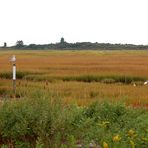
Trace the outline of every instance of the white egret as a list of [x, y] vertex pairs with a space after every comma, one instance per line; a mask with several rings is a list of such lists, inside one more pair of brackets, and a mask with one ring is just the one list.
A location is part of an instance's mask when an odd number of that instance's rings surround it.
[[148, 84], [148, 80], [144, 82], [144, 85]]

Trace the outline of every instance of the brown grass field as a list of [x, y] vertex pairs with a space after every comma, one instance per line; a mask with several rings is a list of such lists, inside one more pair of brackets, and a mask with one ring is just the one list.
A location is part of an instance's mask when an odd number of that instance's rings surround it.
[[[74, 102], [80, 105], [86, 105], [94, 101], [104, 101], [119, 102], [123, 102], [128, 105], [132, 105], [137, 106], [141, 105], [148, 106], [148, 85], [143, 85], [143, 82], [137, 82], [138, 86], [134, 87], [133, 84], [111, 83], [108, 84], [100, 82], [95, 82], [87, 83], [89, 82], [68, 81], [64, 81], [57, 78], [72, 76], [83, 76], [87, 75], [92, 76], [123, 76], [138, 77], [142, 78], [146, 80], [148, 77], [148, 51], [98, 51], [94, 50], [90, 51], [77, 51], [71, 50], [61, 51], [47, 50], [43, 51], [39, 50], [37, 51], [25, 50], [0, 50], [0, 73], [4, 73], [11, 72], [12, 66], [8, 59], [15, 53], [17, 60], [17, 72], [28, 72], [28, 77], [38, 77], [41, 79], [36, 81], [34, 80], [25, 79], [25, 78], [17, 80], [17, 91], [25, 94], [28, 90], [37, 89], [43, 90], [52, 94], [52, 96], [62, 98], [66, 102]], [[12, 88], [12, 83], [10, 79], [0, 78], [0, 98], [5, 98], [10, 97], [9, 92]], [[50, 79], [57, 77], [51, 82], [47, 82], [45, 78]]]

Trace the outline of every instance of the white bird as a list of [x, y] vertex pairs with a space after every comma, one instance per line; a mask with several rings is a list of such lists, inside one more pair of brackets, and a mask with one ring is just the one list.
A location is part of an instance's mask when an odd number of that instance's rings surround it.
[[144, 82], [144, 85], [148, 84], [148, 80]]
[[16, 58], [14, 54], [10, 60], [11, 62], [15, 62], [16, 60]]

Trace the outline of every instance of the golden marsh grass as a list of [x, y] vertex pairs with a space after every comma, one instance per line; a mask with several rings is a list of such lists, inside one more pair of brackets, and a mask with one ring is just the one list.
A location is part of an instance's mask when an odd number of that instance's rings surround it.
[[[1, 51], [0, 58], [0, 73], [8, 71], [11, 72], [11, 64], [8, 59], [14, 54], [16, 55], [17, 59], [17, 71], [25, 72], [38, 73], [42, 74], [41, 76], [57, 77], [68, 76], [94, 75], [106, 76], [107, 75], [112, 75], [121, 76], [119, 75], [128, 76], [135, 76], [147, 78], [148, 76], [148, 52], [146, 51], [91, 51], [47, 51], [49, 50], [44, 51], [38, 50], [40, 51], [21, 51], [15, 50], [11, 51], [10, 50], [6, 51]], [[75, 102], [81, 105], [85, 105], [97, 100], [101, 101], [108, 100], [112, 102], [117, 101], [122, 101], [127, 104], [141, 104], [148, 105], [148, 85], [139, 85], [135, 87], [131, 84], [127, 85], [118, 83], [108, 84], [93, 82], [89, 83], [72, 81], [68, 82], [63, 82], [62, 80], [58, 80], [54, 82], [47, 85], [45, 81], [37, 82], [27, 81], [23, 80], [19, 80], [20, 82], [17, 81], [17, 89], [27, 89], [38, 88], [42, 89], [64, 99], [65, 102]], [[0, 88], [5, 87], [11, 88], [11, 80], [0, 80], [1, 83]], [[26, 88], [25, 88], [25, 84], [27, 84]]]

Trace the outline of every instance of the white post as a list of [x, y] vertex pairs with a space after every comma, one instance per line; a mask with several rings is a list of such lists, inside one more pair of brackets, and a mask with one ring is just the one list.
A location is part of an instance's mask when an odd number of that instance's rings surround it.
[[12, 73], [13, 86], [13, 91], [15, 95], [16, 92], [16, 66], [15, 62], [16, 64], [16, 59], [15, 55], [13, 55], [10, 61], [12, 62], [12, 71], [13, 75]]
[[16, 89], [16, 65], [17, 64], [13, 63], [13, 89], [15, 95]]

